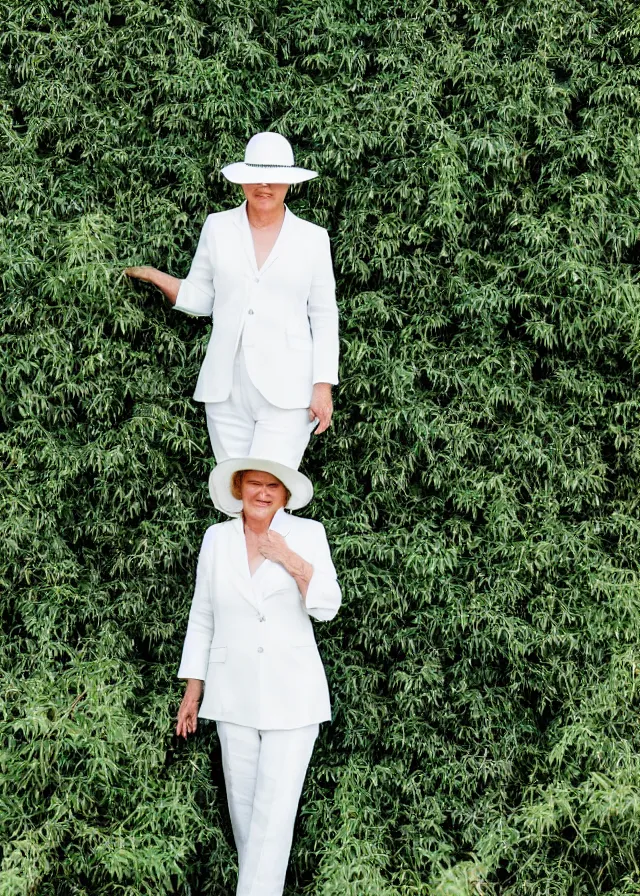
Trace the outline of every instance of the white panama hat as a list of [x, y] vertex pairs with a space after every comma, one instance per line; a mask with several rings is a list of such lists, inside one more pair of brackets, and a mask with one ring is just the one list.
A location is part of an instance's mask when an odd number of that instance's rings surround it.
[[280, 480], [292, 495], [286, 505], [286, 509], [293, 510], [301, 508], [310, 502], [313, 496], [313, 485], [305, 475], [283, 464], [271, 460], [249, 457], [242, 458], [230, 458], [216, 465], [209, 476], [209, 490], [212, 501], [215, 507], [230, 516], [239, 516], [242, 510], [242, 502], [233, 496], [231, 490], [232, 477], [237, 472], [243, 470], [254, 470], [269, 473]]
[[291, 184], [303, 182], [318, 177], [317, 172], [295, 166], [293, 150], [288, 140], [280, 134], [269, 132], [262, 132], [253, 136], [246, 145], [244, 162], [232, 163], [222, 168], [222, 173], [229, 181], [240, 184], [273, 183], [284, 183]]

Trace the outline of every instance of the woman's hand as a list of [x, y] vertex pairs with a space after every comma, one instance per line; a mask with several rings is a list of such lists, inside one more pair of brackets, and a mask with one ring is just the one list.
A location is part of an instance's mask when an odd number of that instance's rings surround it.
[[311, 402], [309, 408], [309, 420], [312, 421], [318, 419], [319, 423], [313, 434], [321, 434], [330, 426], [333, 412], [332, 391], [331, 383], [316, 383], [313, 387]]
[[282, 535], [274, 531], [270, 530], [258, 538], [257, 547], [261, 555], [270, 561], [277, 562], [286, 567], [286, 561], [292, 553]]
[[197, 726], [197, 717], [203, 682], [198, 679], [189, 679], [182, 702], [178, 712], [176, 730], [176, 735], [184, 737], [186, 739], [189, 734], [195, 733]]
[[159, 272], [153, 266], [134, 266], [125, 268], [123, 273], [131, 278], [141, 280], [147, 282], [153, 282], [155, 274]]

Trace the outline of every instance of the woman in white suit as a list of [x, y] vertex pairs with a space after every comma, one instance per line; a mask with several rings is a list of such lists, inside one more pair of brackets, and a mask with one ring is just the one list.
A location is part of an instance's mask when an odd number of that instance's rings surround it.
[[317, 419], [317, 435], [330, 425], [333, 407], [331, 389], [338, 381], [338, 315], [328, 234], [325, 229], [296, 217], [283, 203], [289, 185], [317, 177], [316, 172], [295, 166], [291, 144], [277, 133], [259, 133], [248, 142], [244, 160], [221, 169], [227, 179], [242, 186], [246, 201], [239, 207], [207, 216], [188, 277], [183, 281], [151, 267], [127, 267], [125, 274], [157, 285], [176, 308], [188, 314], [212, 317], [213, 329], [193, 398], [204, 403], [213, 452], [218, 462], [230, 457], [255, 456], [281, 461], [297, 470]]
[[311, 619], [330, 620], [340, 607], [341, 595], [323, 526], [319, 522], [287, 514], [284, 508], [297, 509], [308, 503], [313, 493], [311, 482], [299, 472], [272, 461], [245, 458], [223, 461], [211, 472], [210, 489], [214, 504], [235, 519], [210, 527], [205, 534], [199, 557], [195, 589], [178, 676], [188, 679], [175, 730], [183, 738], [196, 730], [198, 717], [216, 720], [232, 826], [238, 853], [239, 874], [236, 896], [282, 896], [297, 807], [319, 725], [332, 717], [326, 676], [315, 641]]

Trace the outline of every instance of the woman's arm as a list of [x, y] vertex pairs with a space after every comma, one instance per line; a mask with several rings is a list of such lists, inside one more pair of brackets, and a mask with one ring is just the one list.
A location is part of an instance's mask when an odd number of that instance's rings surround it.
[[199, 554], [194, 593], [191, 606], [178, 677], [187, 679], [186, 689], [177, 716], [176, 734], [185, 738], [196, 731], [198, 710], [208, 666], [209, 651], [214, 632], [214, 618], [209, 593], [210, 572], [212, 543], [215, 536], [214, 527], [210, 527], [205, 533]]
[[265, 558], [281, 564], [285, 569], [295, 580], [304, 602], [307, 592], [314, 570], [313, 566], [305, 560], [297, 553], [290, 549], [282, 535], [274, 531], [270, 530], [258, 539], [258, 549]]
[[287, 549], [287, 553], [282, 564], [287, 572], [294, 578], [302, 597], [303, 603], [306, 603], [307, 592], [314, 573], [314, 569], [313, 565], [305, 560], [299, 555], [290, 549]]
[[209, 590], [211, 577], [212, 548], [215, 535], [215, 525], [205, 532], [199, 556], [196, 577], [196, 581], [183, 648], [181, 661], [178, 673], [178, 678], [205, 680], [208, 666], [209, 652], [214, 633], [214, 619]]
[[177, 297], [182, 281], [151, 266], [136, 266], [125, 268], [124, 273], [129, 277], [151, 283], [161, 290], [172, 305], [175, 305]]
[[341, 592], [326, 535], [323, 525], [317, 521], [305, 520], [306, 527], [312, 527], [312, 536], [309, 540], [312, 547], [310, 556], [313, 561], [314, 573], [308, 587], [305, 603], [308, 614], [321, 622], [333, 619], [337, 613], [341, 604]]
[[284, 538], [278, 533], [270, 530], [259, 540], [258, 547], [263, 556], [275, 562], [279, 562], [295, 580], [308, 613], [318, 620], [330, 620], [336, 615], [341, 603], [341, 593], [323, 525], [318, 522], [300, 519], [310, 530], [309, 543], [313, 564], [291, 549]]
[[187, 279], [181, 280], [149, 266], [132, 267], [126, 268], [124, 272], [129, 276], [151, 283], [160, 289], [176, 309], [193, 316], [211, 316], [214, 302], [214, 288], [213, 284], [215, 247], [211, 224], [211, 216], [209, 216], [203, 226]]
[[315, 247], [314, 260], [314, 270], [307, 305], [307, 309], [313, 343], [313, 359], [312, 372], [314, 384], [322, 384], [324, 388], [338, 383], [339, 330], [338, 311], [336, 300], [336, 288], [328, 234], [323, 230]]

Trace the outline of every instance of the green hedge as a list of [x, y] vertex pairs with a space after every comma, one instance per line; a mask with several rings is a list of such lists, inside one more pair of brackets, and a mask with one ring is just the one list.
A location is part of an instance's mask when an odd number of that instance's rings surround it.
[[323, 177], [291, 192], [292, 209], [331, 231], [342, 317], [342, 376], [334, 428], [312, 445], [304, 466], [318, 486], [311, 512], [327, 526], [345, 596], [342, 613], [317, 631], [334, 698], [335, 722], [323, 728], [303, 797], [286, 892], [321, 896], [584, 896], [639, 893], [640, 775], [639, 675], [640, 293], [638, 282], [640, 18], [635, 0], [413, 0], [278, 4], [272, 0], [4, 0], [0, 43], [3, 314], [0, 319], [0, 518], [1, 560], [0, 896], [227, 894], [234, 890], [235, 860], [213, 725], [185, 745], [172, 736], [182, 685], [175, 679], [202, 533], [216, 516], [207, 499], [206, 478], [211, 462], [202, 409], [190, 399], [210, 326], [168, 310], [158, 293], [122, 278], [125, 264], [148, 263], [184, 277], [206, 214], [238, 203], [241, 194], [217, 174], [222, 163], [239, 158], [250, 134], [271, 127], [292, 139], [299, 162], [321, 170]]

